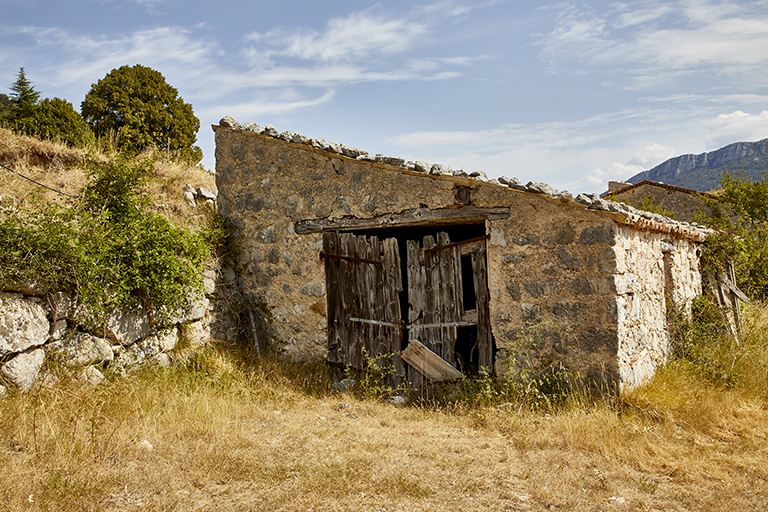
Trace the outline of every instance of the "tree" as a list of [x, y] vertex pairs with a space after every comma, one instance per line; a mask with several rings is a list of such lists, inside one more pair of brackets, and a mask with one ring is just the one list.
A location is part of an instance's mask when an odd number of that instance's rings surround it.
[[21, 67], [16, 80], [11, 87], [11, 94], [10, 99], [11, 101], [12, 119], [16, 121], [28, 118], [33, 117], [40, 98], [40, 93], [34, 87], [31, 82], [26, 76], [24, 67]]
[[57, 98], [50, 99], [46, 98], [38, 104], [33, 117], [24, 122], [21, 128], [26, 133], [41, 138], [61, 142], [69, 146], [81, 147], [96, 141], [94, 135], [90, 127], [83, 119], [71, 103], [63, 99]]
[[4, 94], [0, 94], [0, 124], [2, 124], [4, 120], [11, 116], [12, 103], [8, 95]]
[[138, 64], [133, 66], [123, 66], [113, 70], [91, 87], [81, 105], [82, 116], [90, 125], [97, 136], [117, 136], [117, 145], [122, 150], [137, 152], [153, 147], [175, 153], [180, 158], [196, 164], [202, 157], [202, 150], [194, 145], [200, 122], [193, 112], [192, 106], [178, 96], [178, 91], [168, 83], [160, 72]]
[[722, 272], [729, 261], [734, 263], [738, 286], [752, 298], [764, 301], [768, 300], [768, 246], [765, 242], [768, 238], [768, 172], [763, 171], [761, 182], [752, 182], [741, 173], [734, 177], [724, 172], [721, 183], [723, 191], [718, 199], [723, 206], [735, 215], [727, 216], [713, 207], [713, 218], [711, 224], [719, 230], [717, 234], [708, 236], [705, 245], [705, 267]]
[[95, 140], [90, 127], [68, 101], [58, 98], [39, 100], [40, 94], [26, 76], [23, 66], [17, 75], [17, 79], [11, 87], [11, 96], [0, 95], [0, 121], [13, 128], [17, 132], [43, 139], [47, 139], [62, 142], [70, 146], [84, 146]]

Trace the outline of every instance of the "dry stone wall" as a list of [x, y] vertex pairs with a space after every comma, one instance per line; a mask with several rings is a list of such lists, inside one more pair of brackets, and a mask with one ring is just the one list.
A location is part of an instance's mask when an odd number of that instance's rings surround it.
[[533, 350], [534, 364], [554, 370], [562, 365], [591, 381], [612, 383], [618, 380], [619, 370], [616, 357], [619, 327], [615, 315], [616, 293], [613, 277], [616, 271], [616, 261], [613, 249], [617, 239], [616, 224], [602, 214], [549, 201], [529, 194], [509, 194], [478, 189], [476, 204], [501, 204], [511, 206], [510, 219], [491, 222], [488, 260], [493, 332], [499, 352], [496, 363], [496, 373], [503, 373], [509, 364], [514, 364], [517, 352]]
[[618, 295], [616, 299], [616, 317], [619, 329], [618, 360], [622, 386], [633, 387], [649, 379], [659, 365], [664, 363], [671, 350], [667, 322], [667, 305], [689, 311], [692, 299], [701, 292], [701, 277], [699, 269], [699, 248], [689, 240], [672, 238], [663, 233], [635, 230], [625, 226], [617, 226], [619, 233], [618, 242], [614, 247], [616, 264], [615, 287]]
[[56, 381], [57, 375], [45, 371], [44, 361], [48, 358], [54, 358], [75, 371], [81, 371], [84, 380], [93, 384], [103, 380], [102, 370], [125, 371], [132, 367], [147, 363], [171, 365], [171, 354], [178, 345], [193, 348], [205, 344], [212, 338], [233, 339], [236, 334], [234, 325], [220, 299], [215, 271], [210, 270], [205, 277], [205, 297], [190, 298], [191, 307], [186, 313], [176, 315], [169, 326], [158, 328], [152, 314], [145, 312], [113, 312], [104, 319], [96, 319], [63, 292], [30, 295], [32, 288], [23, 288], [25, 292], [0, 292], [0, 395], [10, 390], [27, 391], [37, 384], [50, 384]]

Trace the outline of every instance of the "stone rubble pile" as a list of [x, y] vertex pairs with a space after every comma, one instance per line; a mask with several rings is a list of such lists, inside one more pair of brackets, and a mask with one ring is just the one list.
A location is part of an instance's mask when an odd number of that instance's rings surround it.
[[103, 369], [124, 373], [132, 367], [150, 362], [164, 366], [171, 366], [171, 351], [180, 346], [195, 348], [203, 345], [216, 335], [211, 331], [231, 329], [215, 310], [213, 298], [215, 293], [214, 270], [208, 270], [204, 278], [205, 296], [188, 299], [190, 306], [188, 312], [173, 314], [168, 326], [156, 328], [155, 315], [150, 312], [113, 312], [100, 322], [96, 322], [93, 316], [67, 294], [61, 292], [41, 293], [33, 287], [18, 287], [0, 292], [0, 397], [10, 390], [28, 391], [36, 385], [52, 385], [59, 379], [55, 373], [43, 370], [45, 359], [54, 360], [79, 373], [85, 382], [97, 384], [104, 380]]
[[709, 232], [706, 227], [696, 223], [681, 222], [653, 213], [637, 209], [625, 204], [603, 199], [597, 194], [578, 194], [575, 199], [569, 191], [560, 191], [548, 184], [537, 181], [530, 181], [524, 185], [518, 178], [502, 176], [497, 179], [489, 179], [486, 174], [480, 170], [469, 172], [462, 170], [451, 170], [440, 164], [430, 164], [424, 161], [411, 162], [397, 157], [385, 156], [381, 154], [372, 155], [364, 151], [335, 142], [329, 142], [321, 138], [317, 139], [308, 138], [301, 134], [288, 131], [280, 132], [272, 125], [261, 126], [253, 122], [239, 123], [230, 116], [220, 119], [220, 125], [234, 129], [264, 135], [294, 143], [308, 145], [315, 148], [359, 160], [383, 163], [434, 176], [449, 176], [465, 178], [507, 187], [519, 191], [544, 195], [566, 202], [574, 201], [589, 209], [624, 215], [628, 222], [636, 222], [644, 219], [647, 223], [668, 226], [671, 230], [690, 232]]
[[215, 205], [217, 194], [202, 187], [195, 188], [186, 183], [182, 190], [184, 199], [188, 205], [194, 208], [196, 207], [198, 201], [207, 203], [211, 205]]

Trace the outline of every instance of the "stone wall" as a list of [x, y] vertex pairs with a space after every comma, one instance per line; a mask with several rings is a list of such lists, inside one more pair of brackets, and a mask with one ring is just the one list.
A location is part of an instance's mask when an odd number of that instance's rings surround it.
[[273, 333], [276, 344], [290, 357], [299, 360], [324, 358], [327, 351], [325, 269], [319, 257], [322, 247], [321, 233], [296, 234], [294, 224], [301, 220], [319, 218], [336, 219], [351, 215], [360, 218], [369, 218], [386, 213], [399, 212], [421, 205], [434, 209], [455, 204], [453, 182], [394, 173], [388, 164], [329, 157], [324, 151], [233, 130], [218, 130], [216, 136], [216, 166], [219, 210], [222, 214], [232, 220], [239, 232], [242, 248], [240, 263], [246, 272], [239, 285], [243, 295], [263, 299], [271, 307], [274, 320]]
[[615, 320], [618, 326], [618, 361], [621, 384], [626, 387], [633, 387], [649, 379], [659, 365], [665, 362], [670, 350], [667, 321], [667, 305], [689, 310], [691, 300], [701, 292], [701, 278], [699, 268], [699, 248], [689, 240], [674, 238], [665, 233], [637, 230], [624, 226], [617, 226], [618, 240], [614, 248], [616, 265], [615, 288], [618, 295], [615, 301]]
[[496, 372], [504, 372], [506, 359], [516, 348], [516, 338], [523, 328], [534, 326], [536, 355], [540, 361], [563, 366], [595, 381], [621, 382], [631, 387], [649, 376], [668, 353], [665, 292], [678, 304], [684, 304], [701, 289], [695, 244], [706, 236], [699, 228], [601, 199], [596, 195], [573, 197], [536, 181], [524, 186], [516, 179], [487, 180], [482, 173], [448, 172], [441, 166], [365, 154], [354, 148], [250, 124], [240, 125], [226, 117], [215, 131], [219, 211], [234, 222], [242, 242], [241, 265], [248, 270], [239, 281], [243, 294], [261, 299], [274, 309], [273, 341], [292, 359], [323, 359], [327, 352], [325, 269], [321, 259], [322, 237], [320, 232], [296, 233], [297, 223], [315, 219], [370, 219], [420, 208], [430, 211], [467, 205], [482, 208], [509, 208], [509, 218], [486, 221], [491, 327], [497, 349]]
[[232, 338], [235, 334], [233, 324], [224, 308], [217, 307], [219, 298], [215, 271], [207, 271], [205, 281], [205, 297], [190, 299], [191, 309], [187, 312], [176, 316], [169, 325], [161, 329], [156, 327], [152, 315], [146, 312], [113, 312], [99, 322], [67, 294], [59, 292], [40, 293], [29, 287], [0, 293], [0, 394], [5, 394], [8, 389], [26, 391], [38, 383], [51, 384], [58, 378], [54, 373], [44, 371], [45, 359], [53, 358], [80, 374], [88, 383], [97, 384], [105, 378], [101, 370], [123, 371], [146, 362], [167, 365], [171, 364], [170, 354], [179, 346], [194, 348], [205, 344], [213, 337]]
[[[478, 189], [475, 200], [478, 205], [508, 205], [514, 213], [509, 220], [491, 221], [488, 260], [493, 332], [497, 347], [504, 351], [516, 349], [521, 328], [536, 326], [530, 334], [535, 336], [538, 362], [556, 366], [560, 363], [583, 376], [595, 381], [615, 381], [619, 371], [616, 358], [618, 339], [618, 326], [615, 313], [616, 292], [613, 277], [616, 272], [616, 260], [613, 248], [617, 240], [616, 223], [604, 215], [575, 206], [569, 201], [553, 202], [536, 195], [495, 190]], [[508, 362], [503, 351], [497, 360], [497, 373], [503, 372]]]

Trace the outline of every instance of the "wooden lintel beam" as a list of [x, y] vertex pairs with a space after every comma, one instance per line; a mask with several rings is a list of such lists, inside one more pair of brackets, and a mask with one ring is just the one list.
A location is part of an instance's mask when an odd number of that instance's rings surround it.
[[305, 234], [321, 232], [327, 230], [350, 230], [421, 226], [457, 223], [468, 223], [509, 218], [509, 207], [487, 208], [467, 206], [457, 208], [446, 208], [434, 210], [422, 208], [395, 214], [387, 214], [369, 219], [352, 218], [348, 217], [340, 219], [310, 219], [297, 222], [295, 226], [295, 232], [299, 234]]

